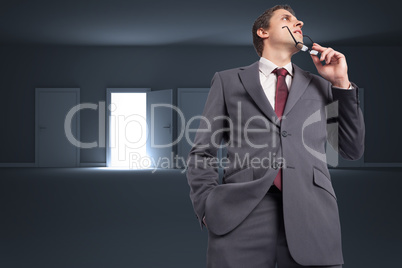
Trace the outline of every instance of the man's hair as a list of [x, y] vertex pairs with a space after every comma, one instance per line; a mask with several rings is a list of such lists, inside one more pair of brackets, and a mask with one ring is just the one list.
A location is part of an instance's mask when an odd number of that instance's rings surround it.
[[260, 27], [266, 30], [269, 29], [270, 25], [270, 20], [273, 15], [274, 11], [278, 10], [279, 9], [283, 9], [288, 11], [294, 16], [296, 15], [295, 14], [293, 10], [289, 5], [285, 4], [286, 5], [277, 5], [269, 9], [268, 9], [257, 18], [254, 23], [252, 29], [253, 42], [256, 52], [261, 58], [264, 47], [263, 39], [257, 35], [257, 31]]

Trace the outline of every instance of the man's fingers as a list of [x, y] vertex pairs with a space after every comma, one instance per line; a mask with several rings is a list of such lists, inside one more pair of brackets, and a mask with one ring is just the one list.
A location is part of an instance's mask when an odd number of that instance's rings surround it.
[[335, 55], [336, 51], [332, 50], [333, 51], [330, 51], [327, 55], [325, 60], [327, 65], [328, 64], [330, 63], [333, 56]]
[[329, 47], [330, 48], [326, 48], [321, 54], [321, 56], [320, 60], [322, 61], [327, 58], [327, 56], [331, 51], [332, 53], [333, 49]]
[[331, 62], [333, 57], [335, 58], [333, 59], [338, 59], [344, 57], [343, 54], [337, 51], [336, 51], [330, 47], [323, 47], [316, 43], [313, 43], [313, 45], [312, 49], [313, 49], [321, 53], [320, 61], [326, 60], [326, 62], [327, 64]]
[[318, 51], [321, 52], [325, 50], [326, 48], [327, 47], [323, 47], [316, 43], [313, 43], [313, 48], [312, 46], [313, 49]]
[[333, 51], [333, 49], [329, 47], [330, 48], [323, 47], [316, 43], [313, 43], [313, 45], [312, 49], [313, 49], [321, 53], [320, 61], [326, 60], [325, 59], [325, 58], [329, 52]]
[[320, 61], [318, 56], [311, 54], [310, 54], [312, 58], [313, 62], [316, 66], [318, 68], [319, 65], [323, 66], [322, 65]]

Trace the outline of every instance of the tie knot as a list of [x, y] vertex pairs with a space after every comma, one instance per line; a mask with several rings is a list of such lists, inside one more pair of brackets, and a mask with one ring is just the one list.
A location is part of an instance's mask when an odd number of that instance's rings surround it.
[[278, 76], [282, 76], [287, 77], [285, 76], [289, 73], [288, 72], [285, 68], [277, 68], [273, 70], [272, 73], [274, 73]]

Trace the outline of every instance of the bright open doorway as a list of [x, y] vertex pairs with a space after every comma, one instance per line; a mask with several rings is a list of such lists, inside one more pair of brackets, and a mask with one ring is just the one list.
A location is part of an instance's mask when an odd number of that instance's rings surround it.
[[106, 166], [110, 168], [125, 169], [135, 169], [172, 168], [172, 149], [173, 133], [172, 129], [173, 123], [173, 113], [171, 108], [173, 99], [171, 89], [166, 90], [152, 91], [148, 88], [107, 88], [106, 119]]
[[130, 160], [134, 157], [138, 157], [142, 158], [147, 157], [146, 146], [146, 92], [151, 89], [121, 89], [107, 89], [107, 96], [107, 133], [107, 166], [114, 168], [130, 168], [137, 169], [141, 167], [130, 166]]

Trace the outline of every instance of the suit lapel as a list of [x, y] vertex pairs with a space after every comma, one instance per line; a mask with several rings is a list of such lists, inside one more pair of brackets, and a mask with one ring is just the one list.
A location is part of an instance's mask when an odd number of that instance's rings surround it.
[[[239, 76], [242, 83], [245, 88], [254, 101], [257, 105], [263, 112], [270, 121], [272, 121], [275, 125], [280, 126], [280, 122], [278, 122], [278, 118], [274, 110], [266, 96], [260, 82], [259, 73], [259, 61], [256, 62], [248, 66], [240, 68]], [[306, 90], [309, 83], [312, 78], [308, 73], [293, 63], [293, 77], [283, 116], [286, 116], [291, 110], [302, 95]]]
[[280, 127], [280, 123], [278, 122], [278, 118], [270, 103], [265, 94], [260, 82], [259, 73], [259, 61], [245, 67], [240, 68], [239, 76], [243, 85], [249, 94], [257, 105], [271, 122]]
[[299, 67], [293, 63], [292, 62], [293, 68], [293, 77], [288, 97], [287, 99], [283, 116], [286, 116], [290, 111], [305, 91], [312, 77], [309, 73], [303, 70]]

